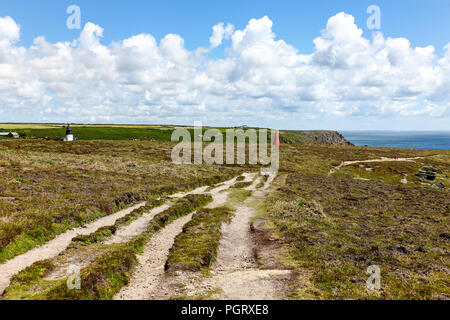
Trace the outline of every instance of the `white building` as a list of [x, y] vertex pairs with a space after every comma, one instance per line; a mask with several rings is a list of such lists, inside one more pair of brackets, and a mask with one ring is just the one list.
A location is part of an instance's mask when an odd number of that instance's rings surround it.
[[66, 129], [66, 136], [64, 140], [65, 141], [72, 141], [74, 140], [72, 130], [70, 124], [69, 124]]

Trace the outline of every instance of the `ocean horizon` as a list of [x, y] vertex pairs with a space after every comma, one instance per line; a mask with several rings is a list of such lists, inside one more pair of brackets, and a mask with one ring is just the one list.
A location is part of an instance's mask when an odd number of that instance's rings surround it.
[[395, 148], [418, 149], [450, 150], [450, 131], [340, 131], [341, 134], [349, 141], [357, 146], [384, 147]]

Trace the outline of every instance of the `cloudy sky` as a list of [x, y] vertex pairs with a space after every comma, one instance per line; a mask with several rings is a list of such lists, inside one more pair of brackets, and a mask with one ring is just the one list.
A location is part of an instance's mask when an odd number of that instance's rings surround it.
[[[188, 124], [201, 120], [206, 125], [247, 125], [293, 129], [328, 129], [347, 130], [370, 129], [415, 130], [450, 130], [450, 2], [437, 0], [411, 4], [405, 1], [342, 1], [341, 5], [332, 1], [181, 1], [82, 1], [31, 1], [15, 0], [0, 4], [0, 122], [42, 122]], [[81, 29], [68, 29], [66, 23], [70, 15], [65, 11], [70, 4], [76, 4], [81, 10]], [[374, 3], [381, 9], [380, 29], [369, 28], [367, 21], [374, 21], [366, 9]]]

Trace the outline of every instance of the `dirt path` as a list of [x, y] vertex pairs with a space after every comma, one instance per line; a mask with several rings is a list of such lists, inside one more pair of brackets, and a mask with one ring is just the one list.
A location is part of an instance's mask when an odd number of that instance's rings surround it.
[[[252, 257], [252, 245], [249, 233], [249, 222], [255, 211], [243, 203], [238, 209], [238, 214], [231, 224], [224, 227], [224, 236], [219, 254], [219, 261], [216, 268], [222, 275], [215, 279], [216, 283], [233, 298], [233, 294], [243, 283], [257, 279], [271, 283], [273, 276], [279, 275], [279, 272], [274, 270], [266, 271], [257, 270], [257, 266]], [[129, 286], [125, 287], [116, 295], [115, 299], [168, 299], [173, 293], [166, 287], [164, 267], [169, 251], [173, 244], [175, 237], [182, 231], [182, 227], [191, 219], [192, 214], [185, 217], [178, 219], [157, 233], [145, 247], [142, 255], [138, 256], [140, 266], [132, 277]], [[52, 258], [63, 252], [75, 236], [91, 234], [102, 227], [113, 225], [116, 220], [127, 215], [146, 203], [141, 203], [106, 217], [101, 218], [83, 227], [70, 230], [58, 236], [44, 245], [33, 249], [0, 265], [0, 293], [8, 286], [12, 276], [37, 261]], [[148, 224], [154, 216], [170, 207], [170, 203], [153, 209], [128, 225], [120, 228], [114, 236], [105, 243], [109, 244], [127, 241], [143, 232]], [[226, 204], [230, 187], [237, 182], [237, 177], [218, 185], [212, 189], [206, 186], [194, 190], [190, 192], [173, 194], [170, 198], [179, 198], [189, 194], [211, 194], [214, 200], [206, 207], [213, 208]], [[247, 189], [263, 196], [274, 177], [269, 178], [263, 188], [255, 190], [261, 178], [255, 179], [256, 173], [243, 174], [245, 182], [254, 181]], [[274, 298], [273, 285], [266, 284], [263, 295], [252, 295], [249, 291], [244, 295], [249, 298]], [[251, 273], [242, 273], [243, 270]]]
[[[152, 298], [157, 299], [164, 299], [168, 297], [182, 297], [216, 299], [247, 300], [259, 299], [264, 300], [272, 300], [282, 298], [286, 288], [286, 284], [292, 277], [291, 271], [275, 269], [262, 270], [255, 259], [254, 252], [255, 245], [250, 228], [250, 221], [257, 214], [254, 204], [262, 200], [267, 194], [270, 186], [276, 175], [271, 175], [261, 189], [256, 188], [262, 178], [258, 178], [246, 189], [254, 192], [245, 202], [237, 206], [235, 215], [231, 222], [222, 226], [222, 236], [220, 241], [217, 260], [213, 266], [209, 277], [204, 277], [197, 273], [185, 271], [178, 271], [171, 275], [164, 275], [164, 286], [160, 286]], [[245, 180], [251, 181], [254, 176]], [[220, 205], [225, 204], [221, 201]]]
[[[182, 232], [183, 227], [192, 217], [192, 213], [188, 216], [178, 219], [158, 232], [144, 248], [143, 254], [138, 257], [139, 266], [131, 277], [129, 285], [125, 287], [115, 296], [115, 300], [141, 300], [168, 299], [174, 293], [167, 288], [168, 280], [164, 270], [164, 266], [167, 260], [168, 255], [177, 235]], [[228, 189], [236, 183], [237, 177], [231, 179], [208, 191], [208, 187], [199, 188], [191, 192], [175, 194], [171, 197], [178, 197], [193, 193], [211, 193], [213, 200], [206, 208], [214, 208], [225, 204], [228, 196]], [[254, 173], [245, 173], [243, 181], [252, 181], [256, 174]], [[255, 185], [256, 180], [252, 185]]]
[[[151, 220], [156, 215], [169, 208], [170, 204], [165, 204], [156, 208], [155, 208], [149, 213], [144, 215], [133, 222], [129, 225], [118, 230], [114, 236], [106, 241], [105, 244], [121, 243], [130, 240], [144, 231], [147, 227]], [[217, 187], [208, 192], [206, 190], [211, 187], [205, 186], [201, 187], [189, 192], [181, 193], [177, 193], [168, 197], [174, 199], [183, 197], [189, 194], [199, 194], [210, 193], [213, 197], [213, 201], [206, 208], [212, 208], [220, 206], [225, 203], [227, 196], [227, 192], [221, 192], [232, 186], [236, 181], [237, 177], [236, 177], [228, 181], [224, 182]], [[251, 175], [246, 175], [247, 180], [254, 176]]]
[[123, 288], [114, 298], [116, 300], [148, 300], [155, 297], [151, 295], [161, 285], [164, 278], [164, 267], [169, 251], [173, 244], [176, 236], [181, 232], [183, 227], [191, 218], [191, 214], [175, 221], [154, 235], [150, 241], [145, 247], [143, 254], [138, 256], [139, 267], [131, 278], [128, 286]]
[[[81, 235], [88, 235], [105, 226], [112, 226], [119, 219], [129, 214], [134, 210], [144, 206], [146, 202], [143, 202], [105, 217], [96, 220], [82, 227], [69, 230], [59, 235], [52, 240], [41, 246], [32, 249], [0, 265], [0, 295], [8, 287], [11, 277], [36, 262], [55, 257], [65, 250], [71, 242], [74, 237]], [[155, 208], [149, 213], [144, 215], [129, 225], [119, 229], [114, 237], [110, 239], [107, 243], [118, 243], [126, 241], [141, 233], [145, 228], [154, 215], [168, 208], [169, 205], [165, 205]], [[178, 193], [171, 196], [171, 198], [179, 198], [189, 194], [195, 194], [204, 193], [210, 186], [203, 186], [192, 191], [184, 193]], [[221, 186], [213, 190], [216, 194], [230, 186], [237, 180], [235, 178], [225, 182]]]
[[164, 205], [157, 207], [153, 209], [148, 213], [143, 215], [128, 225], [119, 229], [114, 236], [107, 240], [105, 244], [123, 243], [132, 239], [140, 234], [145, 231], [148, 225], [153, 218], [153, 217], [167, 209], [170, 208], [170, 204], [164, 204]]
[[210, 186], [202, 186], [192, 191], [186, 192], [181, 192], [174, 194], [168, 197], [173, 198], [181, 198], [187, 195], [192, 194], [200, 194], [205, 192], [209, 187]]
[[215, 268], [216, 271], [231, 271], [241, 269], [257, 268], [257, 265], [253, 258], [253, 244], [250, 236], [249, 227], [250, 219], [254, 216], [255, 212], [251, 208], [244, 204], [236, 208], [236, 214], [231, 223], [222, 225], [222, 237], [220, 243], [217, 262]]
[[[250, 220], [256, 213], [252, 208], [248, 206], [248, 199], [245, 203], [237, 207], [235, 215], [231, 222], [232, 223], [222, 225], [222, 236], [219, 247], [217, 262], [215, 266], [215, 270], [220, 271], [231, 271], [241, 269], [257, 268], [257, 265], [253, 258], [253, 242], [251, 238], [249, 228]], [[245, 189], [251, 191], [255, 190], [256, 186], [259, 182], [261, 178], [257, 178], [253, 184]]]
[[145, 203], [143, 202], [133, 206], [110, 215], [100, 218], [90, 223], [83, 227], [72, 229], [59, 235], [52, 240], [41, 246], [32, 249], [21, 255], [17, 256], [3, 264], [0, 265], [0, 295], [8, 287], [11, 277], [27, 267], [38, 261], [53, 258], [65, 250], [71, 242], [73, 238], [79, 235], [88, 235], [105, 226], [113, 226], [116, 220], [125, 216], [132, 212], [132, 211], [145, 205]]
[[349, 161], [345, 161], [340, 164], [340, 165], [331, 169], [328, 175], [330, 176], [332, 174], [336, 172], [340, 169], [345, 166], [347, 166], [360, 163], [364, 163], [385, 162], [398, 162], [403, 161], [414, 162], [414, 160], [422, 159], [426, 157], [403, 158], [387, 158], [383, 157], [380, 159], [363, 160]]
[[231, 223], [222, 225], [222, 237], [220, 242], [217, 260], [211, 273], [213, 276], [205, 281], [210, 287], [215, 286], [220, 293], [217, 298], [221, 299], [242, 300], [272, 300], [281, 298], [281, 293], [284, 286], [284, 281], [290, 278], [291, 274], [291, 270], [261, 270], [254, 256], [254, 243], [250, 229], [250, 221], [257, 213], [252, 203], [260, 201], [267, 195], [269, 187], [275, 176], [270, 176], [263, 189], [255, 190], [255, 186], [260, 182], [258, 178], [253, 185], [248, 188], [248, 190], [254, 190], [254, 194], [241, 205], [236, 208], [236, 213]]

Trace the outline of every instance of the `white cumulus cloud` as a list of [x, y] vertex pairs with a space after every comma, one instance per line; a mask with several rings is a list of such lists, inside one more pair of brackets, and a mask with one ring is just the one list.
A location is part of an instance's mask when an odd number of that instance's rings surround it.
[[[450, 102], [450, 42], [440, 58], [433, 46], [413, 47], [408, 39], [386, 37], [379, 31], [367, 39], [350, 14], [339, 13], [330, 18], [318, 37], [313, 40], [314, 52], [304, 53], [275, 35], [270, 17], [251, 19], [243, 29], [237, 30], [230, 24], [219, 23], [214, 25], [209, 48], [186, 49], [183, 37], [176, 34], [168, 34], [159, 41], [149, 34], [139, 34], [106, 45], [102, 43], [103, 28], [90, 22], [85, 25], [78, 38], [71, 41], [52, 43], [47, 41], [44, 36], [37, 37], [30, 47], [19, 46], [20, 27], [11, 17], [0, 18], [0, 114], [9, 116], [8, 121], [25, 121], [30, 118], [52, 121], [152, 123], [191, 123], [195, 120], [219, 124], [245, 123], [252, 120], [255, 125], [264, 125], [273, 121], [295, 124], [296, 120], [319, 119], [414, 117], [449, 118]], [[210, 50], [224, 44], [224, 39], [231, 39], [223, 58], [209, 57]]]
[[210, 47], [214, 49], [215, 48], [221, 45], [224, 39], [229, 39], [232, 35], [234, 30], [234, 26], [232, 24], [228, 24], [224, 27], [224, 23], [219, 23], [215, 25], [214, 25], [212, 29], [213, 29], [213, 33], [211, 37], [210, 38]]

